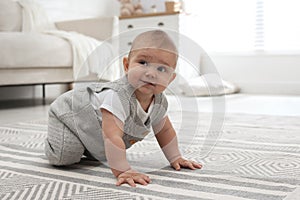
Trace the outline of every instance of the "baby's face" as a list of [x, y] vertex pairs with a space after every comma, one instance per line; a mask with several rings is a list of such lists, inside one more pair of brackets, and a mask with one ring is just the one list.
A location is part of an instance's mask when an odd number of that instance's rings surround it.
[[175, 78], [176, 74], [174, 73], [177, 61], [177, 57], [175, 53], [164, 50], [150, 48], [146, 49], [136, 50], [131, 53], [129, 60], [126, 58], [124, 58], [124, 68], [126, 73], [128, 77], [129, 82], [135, 87], [137, 91], [141, 93], [150, 95], [162, 93], [166, 88], [169, 84]]

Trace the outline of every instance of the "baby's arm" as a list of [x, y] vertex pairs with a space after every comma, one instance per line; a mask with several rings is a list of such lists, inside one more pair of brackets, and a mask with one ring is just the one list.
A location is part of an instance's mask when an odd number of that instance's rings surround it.
[[124, 142], [122, 138], [124, 133], [123, 132], [123, 123], [116, 117], [110, 112], [104, 109], [101, 109], [102, 117], [102, 128], [105, 148], [105, 152], [108, 163], [111, 169], [113, 174], [117, 177], [118, 180], [116, 184], [118, 186], [124, 183], [127, 183], [132, 186], [136, 186], [135, 183], [139, 183], [145, 185], [150, 182], [149, 177], [144, 174], [139, 173], [131, 169], [130, 165], [126, 159], [126, 147]]
[[155, 134], [157, 140], [164, 154], [174, 169], [178, 170], [182, 167], [193, 169], [199, 168], [199, 170], [202, 166], [202, 165], [193, 161], [190, 161], [183, 158], [182, 157], [179, 151], [177, 138], [176, 133], [168, 117], [165, 118], [165, 119], [160, 122], [160, 123], [153, 127]]

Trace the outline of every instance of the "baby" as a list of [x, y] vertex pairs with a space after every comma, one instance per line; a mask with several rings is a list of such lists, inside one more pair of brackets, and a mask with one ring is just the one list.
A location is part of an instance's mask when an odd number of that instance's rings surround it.
[[126, 150], [136, 142], [140, 141], [153, 129], [156, 138], [165, 156], [175, 170], [180, 170], [181, 167], [193, 169], [202, 168], [201, 164], [183, 158], [179, 151], [176, 133], [166, 113], [168, 105], [167, 100], [163, 93], [166, 88], [176, 77], [175, 70], [177, 62], [178, 56], [177, 48], [166, 32], [159, 30], [155, 30], [142, 33], [135, 38], [128, 56], [123, 58], [123, 64], [126, 75], [118, 80], [107, 83], [96, 83], [73, 90], [66, 93], [61, 96], [51, 104], [49, 113], [48, 134], [45, 144], [45, 151], [50, 163], [57, 166], [74, 164], [80, 161], [83, 155], [100, 160], [106, 159], [110, 167], [112, 172], [117, 179], [116, 185], [120, 185], [126, 183], [134, 187], [138, 184], [146, 185], [150, 183], [150, 179], [146, 174], [140, 173], [132, 169], [126, 158]]

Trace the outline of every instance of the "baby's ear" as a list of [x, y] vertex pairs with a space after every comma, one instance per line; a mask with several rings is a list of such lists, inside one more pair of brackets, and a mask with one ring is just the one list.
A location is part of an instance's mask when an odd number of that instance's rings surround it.
[[170, 79], [169, 84], [176, 78], [176, 74], [175, 71], [172, 75], [172, 77]]
[[129, 69], [129, 61], [128, 57], [124, 57], [123, 60], [123, 65], [125, 73], [127, 73]]

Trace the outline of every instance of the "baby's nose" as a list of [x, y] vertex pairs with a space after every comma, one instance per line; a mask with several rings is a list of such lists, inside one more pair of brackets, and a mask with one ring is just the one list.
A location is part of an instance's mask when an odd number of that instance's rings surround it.
[[156, 73], [157, 73], [154, 67], [149, 67], [146, 72], [145, 75], [150, 78], [155, 78], [156, 77]]

